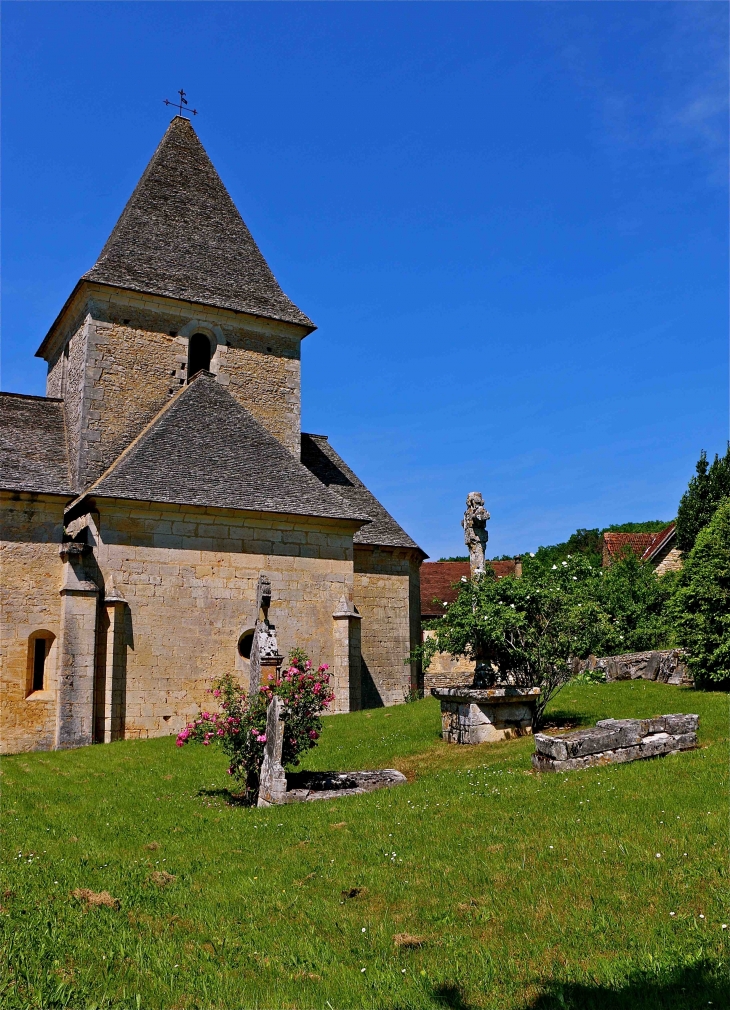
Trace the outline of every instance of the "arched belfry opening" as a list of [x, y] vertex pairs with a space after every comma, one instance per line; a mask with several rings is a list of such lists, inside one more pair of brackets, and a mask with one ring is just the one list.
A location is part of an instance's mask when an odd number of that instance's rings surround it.
[[210, 369], [211, 355], [211, 342], [208, 336], [202, 333], [197, 333], [189, 338], [188, 354], [187, 381], [190, 382], [197, 372]]

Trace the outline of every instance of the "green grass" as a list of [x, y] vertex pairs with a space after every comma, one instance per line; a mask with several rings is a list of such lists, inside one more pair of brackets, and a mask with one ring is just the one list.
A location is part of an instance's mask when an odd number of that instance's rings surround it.
[[[360, 797], [261, 810], [228, 805], [224, 756], [211, 748], [176, 749], [171, 738], [3, 759], [0, 1003], [7, 1010], [32, 1007], [209, 1008], [511, 1008], [687, 1008], [728, 1005], [728, 861], [728, 696], [639, 682], [567, 687], [553, 705], [553, 718], [585, 725], [607, 716], [646, 716], [675, 711], [700, 712], [700, 750], [676, 756], [561, 775], [530, 773], [531, 739], [471, 748], [444, 745], [439, 736], [439, 711], [434, 701], [327, 718], [320, 746], [307, 759], [312, 768], [398, 767], [410, 777], [409, 785]], [[76, 887], [110, 892], [122, 907], [89, 909], [69, 895]], [[424, 938], [415, 949], [396, 948], [392, 937], [405, 933]], [[162, 868], [177, 877], [162, 889], [148, 878]]]

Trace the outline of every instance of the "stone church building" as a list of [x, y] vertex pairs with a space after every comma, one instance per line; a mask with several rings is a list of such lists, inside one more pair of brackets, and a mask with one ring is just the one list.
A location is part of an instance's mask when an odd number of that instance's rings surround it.
[[345, 464], [324, 435], [303, 434], [300, 425], [300, 346], [315, 324], [283, 293], [187, 119], [176, 116], [161, 141], [94, 266], [78, 281], [37, 352], [48, 364], [47, 397], [0, 393], [0, 485], [2, 524], [0, 742], [5, 753], [176, 733], [197, 710], [213, 677], [230, 671], [248, 687], [250, 645], [257, 614], [256, 589], [261, 574], [271, 579], [270, 615], [283, 654], [296, 645], [331, 667], [336, 711], [398, 703], [419, 682], [420, 670], [404, 662], [420, 636], [419, 565], [426, 556]]

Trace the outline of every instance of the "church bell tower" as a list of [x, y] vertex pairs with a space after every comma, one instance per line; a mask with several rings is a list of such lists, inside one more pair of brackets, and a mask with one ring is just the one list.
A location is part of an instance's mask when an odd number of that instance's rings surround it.
[[93, 267], [79, 280], [36, 354], [48, 362], [47, 395], [63, 399], [74, 487], [80, 492], [94, 482], [197, 371], [207, 370], [298, 459], [300, 451], [300, 343], [316, 327], [281, 289], [187, 118], [174, 117]]

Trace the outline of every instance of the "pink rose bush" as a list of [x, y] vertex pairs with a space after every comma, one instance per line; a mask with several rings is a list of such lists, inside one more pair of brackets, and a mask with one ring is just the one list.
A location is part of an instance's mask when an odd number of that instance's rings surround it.
[[302, 650], [291, 650], [288, 666], [277, 680], [262, 687], [248, 696], [229, 673], [214, 681], [210, 692], [218, 702], [219, 712], [203, 711], [178, 734], [176, 745], [181, 747], [188, 743], [220, 744], [230, 761], [228, 774], [245, 783], [248, 802], [256, 802], [258, 787], [258, 778], [266, 741], [266, 714], [268, 705], [275, 695], [280, 697], [288, 709], [282, 759], [284, 766], [298, 764], [301, 753], [315, 746], [321, 732], [321, 713], [333, 702], [334, 694], [329, 685], [328, 665], [323, 663], [313, 672], [311, 662]]

